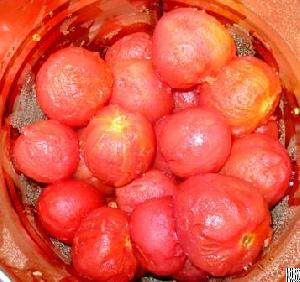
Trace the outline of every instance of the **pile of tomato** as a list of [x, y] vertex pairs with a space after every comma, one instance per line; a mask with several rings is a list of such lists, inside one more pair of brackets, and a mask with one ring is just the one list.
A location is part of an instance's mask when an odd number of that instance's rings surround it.
[[81, 47], [68, 47], [53, 53], [38, 71], [36, 79], [37, 101], [48, 118], [26, 127], [15, 142], [13, 154], [16, 169], [35, 181], [46, 184], [37, 204], [37, 219], [50, 236], [72, 246], [72, 264], [80, 276], [96, 281], [129, 281], [144, 273], [170, 277], [182, 281], [202, 281], [211, 276], [225, 276], [239, 273], [253, 264], [272, 237], [270, 210], [287, 192], [291, 170], [289, 156], [278, 140], [267, 134], [257, 132], [257, 128], [266, 125], [280, 99], [281, 88], [278, 74], [265, 62], [255, 57], [237, 57], [234, 42], [224, 26], [213, 17], [195, 8], [180, 8], [165, 14], [158, 22], [152, 35], [141, 32], [126, 35], [109, 48], [104, 58]]

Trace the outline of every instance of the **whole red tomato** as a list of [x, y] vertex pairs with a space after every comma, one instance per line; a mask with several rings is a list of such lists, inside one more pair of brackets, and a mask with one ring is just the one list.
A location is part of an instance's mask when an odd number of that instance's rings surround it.
[[265, 202], [260, 193], [250, 184], [240, 179], [218, 174], [204, 174], [189, 178], [181, 184], [174, 200], [174, 213], [176, 221], [176, 228], [179, 240], [187, 256], [195, 266], [208, 273], [214, 276], [224, 276], [240, 272], [246, 267], [252, 264], [262, 250], [264, 244], [268, 242], [271, 231], [271, 218]]
[[36, 81], [37, 99], [39, 104], [48, 117], [58, 120], [70, 126], [82, 126], [86, 125], [91, 117], [102, 107], [107, 103], [111, 95], [112, 83], [113, 83], [112, 76], [108, 67], [104, 61], [100, 58], [98, 53], [94, 53], [80, 47], [67, 47], [56, 52], [51, 55], [38, 72]]
[[57, 121], [51, 120], [42, 120], [25, 127], [23, 132], [17, 139], [14, 147], [13, 156], [16, 167], [27, 176], [32, 178], [37, 181], [46, 183], [53, 182], [66, 178], [72, 175], [76, 168], [79, 160], [79, 148], [77, 134], [70, 128]]
[[73, 240], [72, 252], [73, 264], [74, 268], [83, 276], [94, 281], [126, 282], [131, 280], [134, 276], [136, 269], [136, 259], [133, 253], [129, 232], [129, 226], [127, 218], [120, 209], [102, 207], [91, 212], [82, 222]]
[[224, 26], [213, 17], [202, 11], [192, 8], [180, 8], [164, 14], [157, 24], [154, 31], [153, 38], [153, 52], [152, 57], [155, 69], [158, 73], [161, 79], [173, 88], [189, 88], [201, 82], [218, 71], [235, 56], [235, 46], [232, 38]]
[[116, 105], [109, 105], [102, 110], [92, 119], [87, 128], [87, 133], [84, 146], [84, 157], [87, 164], [92, 173], [101, 180], [108, 184], [118, 187], [125, 185], [146, 171], [151, 166], [155, 151], [155, 135], [151, 123], [145, 117], [138, 113], [131, 113]]
[[289, 186], [289, 182], [291, 174], [291, 163], [288, 154], [286, 150], [279, 141], [265, 134], [255, 133], [240, 138], [234, 141], [231, 154], [228, 159], [222, 171], [224, 174], [237, 177], [245, 180], [249, 182], [259, 190], [267, 202], [270, 207], [274, 206], [285, 194]]
[[103, 194], [91, 185], [78, 180], [69, 179], [57, 182], [48, 186], [42, 191], [37, 204], [37, 212], [39, 220], [46, 231], [52, 236], [68, 244], [72, 244], [73, 238], [83, 218], [90, 212], [95, 209], [105, 205]]
[[209, 105], [220, 111], [226, 118], [230, 124], [234, 135], [242, 135], [253, 132], [262, 122], [263, 124], [273, 112], [278, 103], [281, 91], [280, 81], [274, 70], [263, 61], [254, 57], [239, 57], [232, 61], [221, 70], [213, 80], [199, 88], [200, 96], [199, 103]]
[[231, 146], [231, 131], [229, 125], [223, 116], [215, 110], [207, 107], [196, 107], [198, 108], [187, 109], [166, 117], [161, 132], [158, 136], [158, 146], [163, 157], [174, 174], [180, 177], [188, 177], [199, 173], [216, 172], [220, 169], [225, 162], [230, 152]]

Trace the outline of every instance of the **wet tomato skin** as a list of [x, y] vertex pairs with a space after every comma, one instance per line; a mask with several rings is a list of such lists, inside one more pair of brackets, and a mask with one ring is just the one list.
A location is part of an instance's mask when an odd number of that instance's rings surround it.
[[93, 211], [84, 219], [75, 235], [73, 242], [72, 251], [73, 267], [84, 277], [95, 281], [128, 282], [133, 278], [136, 270], [136, 259], [134, 255], [130, 239], [128, 219], [122, 211], [118, 209], [105, 207], [101, 207]]
[[126, 61], [133, 59], [151, 59], [152, 55], [152, 41], [151, 36], [144, 32], [137, 32], [123, 37], [112, 45], [107, 51], [105, 56], [105, 60], [110, 67], [113, 71], [118, 69], [119, 63], [123, 63]]
[[44, 120], [25, 127], [24, 131], [17, 139], [14, 147], [13, 156], [16, 167], [27, 176], [39, 182], [48, 183], [54, 182], [71, 176], [75, 170], [79, 160], [79, 148], [77, 135], [71, 128], [58, 122], [53, 120]]
[[278, 103], [281, 90], [280, 82], [278, 76], [273, 69], [264, 62], [257, 58], [253, 57], [239, 57], [232, 61], [222, 69], [212, 81], [201, 86], [199, 90], [200, 94], [199, 101], [200, 105], [206, 104], [214, 107], [222, 113], [231, 125], [233, 134], [238, 136], [253, 132], [258, 126], [266, 121], [273, 112]]
[[185, 109], [190, 108], [197, 107], [199, 104], [199, 98], [198, 87], [195, 87], [197, 88], [182, 90], [173, 90], [173, 94], [174, 108], [173, 112], [175, 113]]
[[162, 154], [168, 165], [174, 174], [180, 177], [188, 177], [199, 173], [212, 172], [218, 171], [224, 163], [230, 152], [231, 144], [231, 131], [227, 122], [221, 114], [212, 108], [204, 107], [187, 109], [167, 117], [162, 131], [158, 137], [158, 145]]
[[110, 104], [117, 104], [130, 111], [134, 112], [138, 112], [142, 114], [151, 121], [155, 121], [161, 117], [171, 112], [173, 108], [173, 100], [171, 90], [166, 84], [161, 82], [153, 71], [151, 60], [142, 59], [144, 60], [131, 60], [118, 65], [118, 69], [114, 73], [114, 84]]
[[132, 214], [130, 222], [131, 236], [140, 258], [140, 261], [144, 268], [158, 275], [171, 275], [177, 272], [184, 266], [185, 256], [179, 243], [177, 237], [175, 230], [175, 222], [173, 212], [173, 208], [172, 197], [151, 199], [137, 206]]
[[260, 133], [265, 134], [275, 139], [276, 140], [278, 140], [279, 131], [279, 127], [278, 120], [274, 119], [270, 119], [265, 123], [263, 124], [255, 130], [256, 133]]
[[222, 67], [235, 56], [235, 47], [234, 42], [230, 35], [222, 24], [213, 17], [202, 11], [192, 8], [179, 8], [165, 14], [158, 22], [155, 28], [153, 36], [153, 51], [152, 56], [154, 67], [161, 79], [173, 88], [190, 88], [201, 82], [218, 71]]
[[169, 196], [173, 196], [177, 188], [175, 184], [171, 179], [166, 176], [161, 172], [157, 170], [150, 170], [144, 174], [127, 185], [116, 189], [116, 200], [118, 204], [119, 208], [128, 213], [133, 212], [137, 205], [141, 204], [147, 200], [154, 198], [159, 198]]
[[258, 191], [248, 183], [238, 178], [223, 176], [219, 174], [205, 174], [191, 177], [181, 184], [174, 200], [174, 211], [176, 222], [176, 228], [179, 240], [187, 256], [195, 266], [208, 273], [214, 276], [223, 276], [241, 272], [244, 268], [253, 263], [261, 251], [265, 241], [269, 239], [271, 232], [270, 224], [271, 220], [265, 201]]
[[174, 275], [173, 276], [174, 279], [179, 282], [201, 282], [208, 281], [208, 275], [206, 274], [201, 270], [197, 268], [191, 263], [189, 259], [186, 259], [184, 266], [181, 270]]
[[98, 53], [94, 53], [79, 47], [66, 47], [52, 54], [42, 66], [38, 72], [36, 82], [38, 103], [49, 118], [55, 119], [67, 125], [77, 127], [86, 125], [95, 112], [105, 105], [108, 101], [111, 95], [112, 84], [113, 82], [112, 75], [106, 63], [100, 58]]
[[80, 150], [79, 158], [79, 162], [76, 170], [73, 175], [73, 178], [84, 181], [85, 182], [95, 187], [101, 192], [106, 195], [112, 195], [114, 191], [114, 187], [109, 186], [105, 184], [92, 174], [92, 173], [86, 164], [83, 154], [83, 148], [86, 134], [85, 131], [86, 127], [82, 129], [78, 130], [77, 133], [79, 141], [79, 152]]
[[[175, 177], [169, 166], [167, 162], [162, 155], [161, 152], [158, 142], [156, 148], [156, 153], [153, 164], [153, 168], [163, 172], [166, 176], [173, 180], [175, 180]], [[165, 116], [155, 122], [154, 127], [155, 134], [156, 138], [156, 140], [158, 140], [160, 135], [163, 131], [164, 125], [165, 125], [167, 120], [168, 120], [167, 116]]]
[[68, 244], [72, 244], [73, 238], [83, 218], [90, 212], [95, 209], [105, 205], [103, 194], [91, 185], [78, 180], [69, 179], [57, 182], [46, 187], [39, 198], [37, 206], [37, 211], [39, 220], [44, 228], [51, 236]]
[[151, 123], [145, 117], [138, 113], [131, 113], [116, 105], [109, 105], [102, 110], [92, 119], [87, 128], [86, 140], [84, 144], [84, 158], [91, 172], [98, 178], [107, 184], [117, 187], [124, 186], [143, 173], [148, 170], [153, 160], [156, 145], [155, 136]]
[[267, 202], [270, 208], [276, 204], [285, 194], [289, 185], [289, 181], [291, 174], [291, 163], [288, 154], [286, 150], [279, 141], [265, 134], [255, 133], [254, 134], [246, 135], [234, 141], [231, 154], [222, 170], [225, 175], [235, 176], [250, 182], [259, 190]]

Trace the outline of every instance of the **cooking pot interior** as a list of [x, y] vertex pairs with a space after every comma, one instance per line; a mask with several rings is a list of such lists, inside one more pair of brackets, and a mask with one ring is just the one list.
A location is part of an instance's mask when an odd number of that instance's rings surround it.
[[[279, 122], [279, 139], [289, 151], [293, 167], [288, 194], [272, 211], [274, 235], [272, 243], [264, 251], [259, 261], [243, 274], [229, 279], [244, 281], [276, 281], [283, 276], [285, 267], [295, 267], [300, 264], [300, 207], [300, 197], [298, 188], [299, 122], [300, 111], [297, 100], [299, 96], [299, 76], [293, 64], [293, 55], [274, 31], [271, 32], [263, 21], [237, 1], [144, 1], [140, 0], [80, 1], [62, 1], [40, 6], [40, 12], [30, 9], [30, 5], [24, 8], [24, 13], [31, 13], [36, 19], [31, 25], [21, 41], [16, 44], [1, 69], [2, 76], [0, 81], [1, 99], [1, 130], [0, 134], [1, 146], [1, 169], [0, 179], [2, 188], [0, 194], [1, 215], [0, 260], [1, 267], [10, 277], [26, 281], [78, 281], [70, 263], [70, 248], [59, 241], [47, 237], [35, 219], [35, 204], [43, 185], [31, 181], [14, 169], [11, 151], [15, 140], [24, 126], [37, 120], [46, 118], [35, 101], [35, 73], [51, 53], [65, 46], [82, 46], [103, 56], [108, 48], [117, 40], [127, 34], [138, 31], [145, 31], [151, 34], [156, 23], [163, 13], [178, 7], [191, 6], [203, 9], [220, 20], [228, 29], [236, 42], [239, 56], [252, 55], [259, 57], [278, 70], [283, 86], [282, 97], [275, 114]], [[144, 282], [153, 279], [145, 277]]]

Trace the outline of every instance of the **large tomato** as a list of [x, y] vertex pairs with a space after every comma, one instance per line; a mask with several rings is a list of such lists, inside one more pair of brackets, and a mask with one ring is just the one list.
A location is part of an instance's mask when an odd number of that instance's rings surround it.
[[271, 218], [266, 204], [260, 193], [250, 184], [237, 178], [215, 174], [204, 174], [189, 178], [181, 184], [175, 197], [174, 206], [174, 211], [176, 222], [176, 229], [181, 244], [187, 256], [195, 266], [208, 273], [214, 276], [223, 276], [233, 274], [241, 271], [246, 267], [252, 264], [262, 250], [265, 242], [268, 242], [271, 230]]
[[74, 268], [83, 276], [89, 279], [102, 282], [128, 282], [133, 278], [136, 270], [136, 259], [134, 255], [130, 239], [129, 228], [129, 224], [126, 216], [119, 209], [102, 207], [91, 212], [82, 222], [73, 240], [72, 252], [73, 264]]
[[151, 165], [155, 152], [155, 135], [151, 123], [145, 117], [138, 113], [131, 113], [116, 105], [109, 105], [102, 110], [92, 119], [87, 128], [86, 138], [84, 146], [84, 154], [85, 160], [89, 168], [94, 175], [108, 184], [118, 187], [125, 185], [146, 171]]
[[57, 182], [46, 187], [42, 192], [38, 200], [37, 209], [38, 217], [42, 225], [49, 234], [57, 239], [69, 244], [72, 244], [73, 238], [83, 218], [94, 209], [103, 206], [105, 203], [102, 193], [92, 186], [79, 180], [68, 179]]
[[188, 177], [199, 173], [216, 172], [220, 169], [225, 162], [230, 152], [231, 146], [231, 130], [226, 120], [220, 113], [213, 109], [206, 107], [199, 107], [197, 108], [187, 109], [166, 117], [160, 133], [158, 136], [158, 146], [163, 157], [174, 174], [180, 177]]
[[54, 182], [68, 177], [72, 175], [76, 168], [79, 160], [79, 148], [77, 134], [70, 128], [57, 121], [51, 120], [43, 120], [35, 123], [24, 128], [24, 132], [18, 137], [15, 143], [13, 155], [16, 167], [27, 176], [30, 177], [39, 182]]
[[167, 83], [173, 88], [189, 88], [204, 80], [217, 72], [229, 61], [235, 56], [235, 47], [234, 42], [230, 35], [224, 26], [213, 17], [202, 11], [192, 8], [179, 8], [165, 14], [158, 22], [155, 28], [153, 36], [153, 52], [152, 56], [155, 70], [157, 71], [163, 81]]
[[95, 113], [98, 110], [106, 104], [110, 98], [112, 86], [112, 76], [108, 67], [104, 61], [100, 57], [98, 53], [94, 53], [79, 47], [67, 47], [56, 52], [51, 55], [38, 72], [36, 81], [37, 99], [39, 104], [48, 117], [58, 120], [70, 126], [83, 126], [87, 124], [89, 120]]
[[237, 135], [241, 135], [252, 132], [262, 123], [266, 121], [273, 112], [279, 100], [281, 89], [280, 82], [278, 77], [274, 70], [263, 61], [254, 57], [240, 57], [232, 61], [221, 70], [213, 80], [206, 84], [200, 87], [199, 91], [200, 95], [199, 103], [212, 106], [222, 112], [232, 127], [233, 134]]
[[289, 181], [291, 174], [291, 163], [288, 154], [286, 150], [279, 141], [265, 134], [256, 133], [254, 134], [247, 135], [234, 141], [231, 154], [228, 159], [223, 169], [223, 173], [227, 175], [238, 177], [252, 183], [262, 194], [270, 207], [276, 204], [284, 195], [289, 185]]

